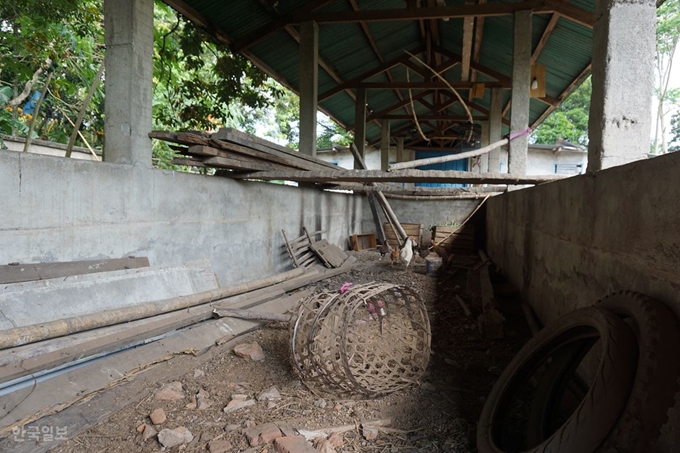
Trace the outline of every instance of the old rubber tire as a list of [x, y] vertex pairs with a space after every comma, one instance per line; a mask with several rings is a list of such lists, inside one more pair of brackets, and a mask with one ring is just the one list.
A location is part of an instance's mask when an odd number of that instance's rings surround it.
[[639, 356], [636, 376], [628, 403], [609, 437], [598, 452], [607, 453], [621, 452], [630, 453], [640, 453], [646, 451], [650, 442], [657, 438], [661, 427], [668, 419], [667, 413], [669, 408], [673, 406], [678, 388], [678, 378], [680, 374], [680, 331], [676, 317], [670, 309], [661, 302], [639, 293], [625, 291], [612, 294], [599, 301], [596, 306], [607, 310], [626, 320], [633, 328], [637, 336], [639, 347]]
[[[635, 376], [637, 356], [637, 342], [631, 328], [620, 318], [604, 310], [592, 307], [577, 310], [558, 319], [544, 328], [522, 348], [505, 369], [489, 395], [481, 415], [477, 432], [477, 446], [480, 453], [526, 452], [531, 453], [593, 453], [606, 438], [626, 405]], [[526, 448], [510, 445], [504, 445], [500, 435], [506, 428], [509, 409], [517, 394], [538, 368], [548, 359], [566, 348], [573, 347], [574, 342], [590, 342], [599, 337], [601, 344], [600, 360], [594, 379], [586, 396], [566, 422], [540, 444]]]

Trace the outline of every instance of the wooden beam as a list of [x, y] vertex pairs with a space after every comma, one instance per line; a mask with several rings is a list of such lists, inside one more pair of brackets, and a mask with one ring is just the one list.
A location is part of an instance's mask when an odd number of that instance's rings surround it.
[[[475, 70], [486, 75], [494, 78], [504, 86], [510, 87], [512, 83], [511, 77], [505, 75], [497, 71], [487, 67], [475, 62], [470, 62], [470, 67]], [[435, 51], [443, 55], [455, 60], [460, 60], [463, 58], [461, 56], [440, 47], [436, 47]], [[489, 82], [483, 82], [486, 84]]]
[[422, 182], [445, 183], [476, 183], [483, 184], [487, 183], [512, 184], [518, 185], [527, 184], [536, 184], [563, 179], [565, 175], [554, 175], [538, 176], [528, 175], [524, 176], [501, 173], [475, 173], [460, 171], [416, 170], [411, 169], [389, 172], [377, 170], [293, 171], [261, 172], [230, 176], [236, 179], [283, 180], [303, 182], [360, 182], [364, 183], [373, 182]]
[[[294, 14], [291, 23], [298, 23], [313, 20], [320, 24], [331, 23], [348, 23], [382, 21], [405, 21], [427, 19], [461, 18], [469, 16], [481, 16], [485, 17], [511, 15], [518, 11], [531, 10], [537, 13], [545, 13], [554, 10], [544, 6], [547, 0], [530, 0], [522, 2], [444, 6], [414, 8], [384, 9], [325, 13], [300, 13]], [[578, 8], [571, 7], [578, 11], [573, 11], [573, 14], [588, 13]]]
[[[393, 111], [401, 108], [409, 104], [410, 104], [410, 99], [404, 99], [404, 100], [385, 109], [379, 112], [373, 113], [372, 115], [368, 116], [367, 121], [371, 121], [376, 119], [380, 119], [389, 113]], [[412, 100], [417, 101], [434, 92], [431, 90], [425, 90], [413, 95]], [[354, 129], [353, 125], [350, 130]]]
[[595, 14], [575, 6], [571, 5], [568, 1], [558, 0], [545, 0], [545, 6], [546, 10], [550, 10], [557, 13], [566, 18], [585, 27], [592, 29], [595, 22]]
[[[470, 64], [472, 59], [473, 47], [473, 37], [475, 16], [467, 16], [463, 18], [463, 33], [461, 75], [460, 80], [466, 82], [470, 80]], [[474, 4], [474, 0], [466, 0], [466, 5]]]
[[[332, 2], [334, 0], [317, 0], [312, 2], [308, 2], [304, 7], [300, 8], [292, 13], [264, 25], [248, 35], [248, 37], [238, 42], [234, 43], [231, 47], [232, 51], [239, 52], [246, 49], [251, 46], [268, 38], [286, 26], [290, 21], [293, 13], [307, 13], [312, 12]], [[170, 1], [174, 2], [178, 0], [171, 0], [165, 3], [170, 4]]]
[[[368, 78], [373, 77], [411, 58], [407, 53], [406, 55], [389, 60], [370, 70], [365, 72], [362, 74], [344, 82], [320, 94], [318, 100], [319, 103], [328, 98], [342, 91], [357, 85], [359, 83]], [[421, 53], [423, 49], [419, 48], [411, 51], [412, 54], [417, 55]]]
[[[449, 90], [449, 85], [454, 88], [467, 89], [472, 89], [476, 84], [472, 82], [467, 82], [449, 81], [448, 83], [432, 81], [422, 82], [404, 82], [399, 81], [395, 82], [366, 82], [355, 84], [355, 88], [376, 89], [431, 89]], [[496, 87], [509, 88], [509, 86], [500, 82], [485, 82], [485, 88], [491, 88]]]
[[[558, 99], [560, 103], [571, 93], [574, 88], [582, 83], [590, 74], [592, 68], [592, 64], [588, 64], [584, 69], [560, 95]], [[531, 126], [532, 129], [536, 128], [544, 119], [554, 111], [557, 105], [550, 105], [543, 113]]]
[[545, 29], [539, 42], [533, 52], [531, 58], [531, 64], [534, 65], [537, 61], [540, 56], [541, 52], [547, 43], [555, 28], [558, 22], [560, 17], [560, 13], [554, 13]]
[[71, 276], [138, 268], [149, 266], [149, 261], [147, 257], [125, 257], [123, 258], [80, 261], [45, 263], [38, 263], [22, 264], [18, 263], [0, 266], [0, 284], [4, 284], [67, 277]]
[[[450, 121], [459, 123], [469, 121], [469, 116], [453, 116], [444, 114], [438, 115], [428, 114], [426, 115], [417, 115], [418, 120], [425, 121]], [[386, 115], [381, 118], [392, 120], [406, 120], [413, 119], [413, 115]], [[489, 120], [485, 115], [484, 117], [473, 117], [474, 120], [483, 121]]]

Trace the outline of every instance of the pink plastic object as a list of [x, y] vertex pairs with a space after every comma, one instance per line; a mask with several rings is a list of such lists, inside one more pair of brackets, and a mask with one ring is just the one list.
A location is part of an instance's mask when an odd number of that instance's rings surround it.
[[353, 285], [353, 283], [349, 282], [347, 282], [343, 284], [340, 289], [340, 294], [343, 294], [350, 289]]
[[379, 309], [379, 313], [381, 317], [386, 317], [386, 311], [384, 307], [384, 303], [382, 300], [378, 300], [377, 303], [377, 305]]

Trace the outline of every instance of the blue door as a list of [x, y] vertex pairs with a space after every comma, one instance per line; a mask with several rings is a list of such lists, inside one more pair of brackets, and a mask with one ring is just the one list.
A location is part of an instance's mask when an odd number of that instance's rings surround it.
[[[460, 160], [422, 166], [416, 168], [423, 170], [449, 170], [468, 171], [468, 159], [462, 159]], [[425, 151], [416, 151], [415, 156], [416, 160], [443, 156], [452, 154], [449, 152]], [[466, 184], [431, 183], [430, 183], [416, 183], [415, 186], [426, 187], [446, 187], [450, 188], [461, 187], [465, 187]]]

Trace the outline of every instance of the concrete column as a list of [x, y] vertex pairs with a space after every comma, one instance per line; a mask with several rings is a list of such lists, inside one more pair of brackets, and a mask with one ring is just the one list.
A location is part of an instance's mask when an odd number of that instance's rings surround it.
[[[481, 121], [481, 147], [487, 146], [490, 142], [489, 141], [489, 121]], [[480, 161], [479, 172], [484, 173], [489, 172], [489, 153], [480, 156]]]
[[[365, 143], [366, 121], [366, 90], [363, 88], [358, 88], [356, 91], [355, 127], [354, 128], [354, 143], [360, 155], [365, 159]], [[359, 170], [360, 166], [355, 162], [354, 168]]]
[[381, 170], [387, 171], [389, 164], [389, 157], [390, 135], [390, 124], [389, 120], [381, 120]]
[[593, 35], [592, 72], [592, 92], [589, 122], [588, 173], [645, 158], [649, 150], [649, 139], [651, 131], [651, 98], [653, 87], [653, 64], [655, 52], [655, 23], [656, 19], [655, 2], [651, 0], [632, 1], [628, 0], [595, 0], [595, 20]]
[[[503, 88], [492, 88], [491, 91], [490, 110], [488, 134], [489, 132], [489, 143], [493, 143], [501, 140], [502, 128], [503, 92]], [[501, 149], [500, 147], [490, 151], [489, 156], [489, 172], [494, 173], [500, 173], [500, 159]]]
[[109, 162], [132, 164], [140, 163], [151, 167], [151, 142], [148, 135], [152, 128], [152, 82], [153, 60], [153, 0], [105, 0], [104, 5], [106, 51], [105, 56], [105, 160]]
[[408, 161], [407, 156], [404, 149], [404, 137], [397, 137], [397, 162], [404, 162]]
[[299, 148], [301, 152], [312, 156], [316, 156], [317, 127], [318, 71], [318, 25], [311, 20], [300, 24], [300, 85], [299, 89], [300, 99], [300, 137]]
[[[532, 43], [531, 25], [532, 21], [532, 11], [517, 11], [514, 17], [513, 65], [510, 132], [525, 130], [528, 126], [529, 118], [531, 65], [530, 63]], [[510, 174], [525, 175], [526, 171], [528, 148], [528, 135], [524, 135], [509, 142], [509, 158], [508, 165]]]

